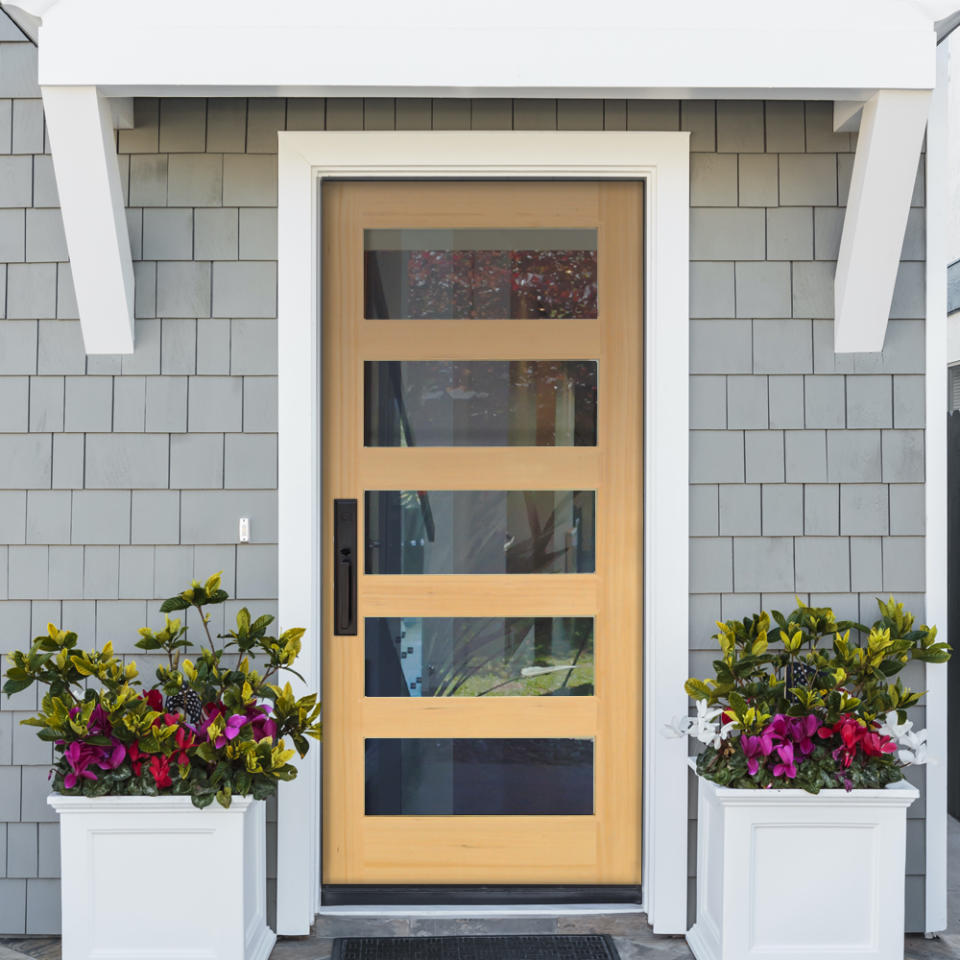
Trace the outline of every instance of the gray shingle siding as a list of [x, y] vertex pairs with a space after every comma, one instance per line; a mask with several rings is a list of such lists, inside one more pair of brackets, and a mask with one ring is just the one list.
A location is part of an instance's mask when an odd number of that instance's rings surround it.
[[[137, 347], [132, 357], [84, 357], [49, 157], [42, 136], [33, 46], [5, 41], [0, 46], [0, 272], [0, 433], [0, 608], [8, 638], [24, 641], [51, 620], [67, 623], [100, 645], [108, 639], [130, 653], [137, 628], [184, 579], [224, 568], [225, 588], [259, 609], [272, 610], [276, 595], [276, 130], [281, 129], [683, 129], [691, 131], [691, 671], [708, 671], [714, 620], [793, 602], [832, 603], [845, 615], [871, 618], [876, 591], [895, 591], [922, 615], [923, 487], [923, 180], [918, 185], [884, 354], [835, 357], [832, 351], [832, 279], [854, 138], [833, 134], [827, 104], [686, 101], [414, 100], [137, 100], [135, 128], [117, 133], [137, 282]], [[4, 702], [0, 714], [0, 934], [56, 932], [58, 921], [58, 831], [45, 801], [47, 748], [20, 731], [16, 721], [37, 702], [30, 690]], [[907, 928], [923, 926], [922, 803], [911, 809]], [[236, 546], [236, 520], [250, 516], [252, 544]]]

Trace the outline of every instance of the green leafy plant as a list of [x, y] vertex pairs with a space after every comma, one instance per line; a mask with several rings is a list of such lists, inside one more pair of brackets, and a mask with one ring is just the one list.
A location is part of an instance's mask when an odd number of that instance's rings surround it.
[[[214, 637], [208, 608], [228, 601], [219, 573], [165, 601], [159, 610], [167, 616], [161, 630], [141, 629], [136, 648], [167, 658], [156, 670], [156, 682], [144, 688], [135, 662], [124, 664], [109, 642], [100, 651], [79, 651], [77, 634], [49, 624], [48, 633], [35, 639], [28, 650], [11, 652], [3, 692], [9, 696], [38, 683], [48, 688], [38, 714], [21, 722], [38, 728], [38, 737], [54, 743], [53, 787], [60, 792], [87, 796], [172, 794], [190, 796], [194, 805], [204, 808], [215, 799], [226, 808], [235, 794], [264, 799], [275, 794], [279, 781], [295, 779], [297, 771], [290, 759], [307, 754], [310, 739], [322, 739], [321, 708], [315, 693], [297, 699], [289, 682], [280, 685], [280, 673], [293, 670], [305, 630], [293, 627], [275, 636], [268, 633], [274, 618], [268, 614], [254, 619], [245, 607], [238, 612], [235, 629]], [[196, 648], [181, 620], [169, 614], [194, 610], [204, 631], [204, 642]], [[287, 736], [295, 749], [286, 748]]]
[[937, 639], [937, 628], [917, 625], [913, 616], [891, 597], [885, 602], [878, 600], [880, 618], [870, 627], [851, 621], [837, 621], [831, 608], [812, 608], [801, 603], [788, 617], [777, 611], [717, 623], [721, 657], [713, 663], [715, 674], [713, 678], [688, 680], [684, 689], [697, 703], [697, 716], [673, 721], [670, 733], [694, 736], [707, 746], [697, 759], [697, 773], [726, 787], [800, 787], [814, 793], [826, 787], [875, 788], [902, 779], [905, 764], [926, 762], [926, 731], [915, 731], [905, 712], [919, 702], [923, 694], [906, 687], [898, 675], [909, 662], [943, 663], [950, 658], [951, 648]]

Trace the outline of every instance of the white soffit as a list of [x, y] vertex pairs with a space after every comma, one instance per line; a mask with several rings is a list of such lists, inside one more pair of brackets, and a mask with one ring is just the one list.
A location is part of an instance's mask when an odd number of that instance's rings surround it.
[[581, 0], [488, 0], [481, 6], [438, 0], [371, 0], [359, 5], [296, 0], [17, 0], [17, 6], [40, 17], [40, 85], [96, 85], [109, 95], [171, 94], [187, 86], [194, 95], [212, 92], [269, 95], [395, 95], [403, 87], [412, 95], [450, 96], [600, 96], [683, 96], [711, 90], [719, 96], [744, 96], [763, 88], [765, 96], [803, 96], [829, 88], [855, 99], [879, 88], [931, 89], [935, 82], [933, 21], [929, 12], [906, 0], [807, 0], [802, 4], [771, 3], [767, 0], [684, 0], [680, 2], [595, 0], [586, 11]]

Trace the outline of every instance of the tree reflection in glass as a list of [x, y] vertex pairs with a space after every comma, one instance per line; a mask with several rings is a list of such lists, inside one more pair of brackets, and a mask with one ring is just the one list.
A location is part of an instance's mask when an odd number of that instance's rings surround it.
[[592, 573], [595, 569], [595, 493], [591, 491], [534, 491], [369, 491], [365, 494], [366, 570], [367, 574], [533, 574]]
[[364, 403], [365, 446], [595, 446], [597, 441], [597, 362], [593, 360], [551, 361], [469, 361], [367, 361], [364, 365], [365, 394]]
[[589, 696], [594, 694], [594, 627], [592, 618], [515, 617], [511, 618], [377, 618], [365, 620], [365, 696], [387, 697], [562, 696]]
[[365, 316], [372, 319], [461, 319], [556, 318], [588, 319], [597, 317], [597, 231], [593, 229], [407, 229], [365, 231]]

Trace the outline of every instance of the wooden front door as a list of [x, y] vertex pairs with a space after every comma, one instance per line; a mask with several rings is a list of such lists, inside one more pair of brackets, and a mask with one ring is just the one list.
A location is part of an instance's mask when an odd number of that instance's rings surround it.
[[[640, 878], [642, 451], [642, 185], [624, 182], [328, 182], [322, 189], [324, 581], [323, 585], [323, 881], [332, 884], [639, 884]], [[350, 501], [355, 502], [356, 543], [350, 544]]]

